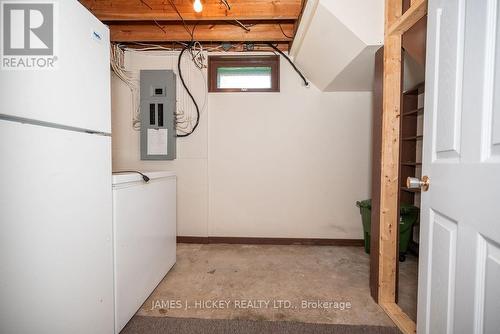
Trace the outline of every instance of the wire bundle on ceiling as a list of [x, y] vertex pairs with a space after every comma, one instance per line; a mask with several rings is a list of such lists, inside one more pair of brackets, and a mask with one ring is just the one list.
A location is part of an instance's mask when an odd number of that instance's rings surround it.
[[201, 43], [197, 41], [196, 41], [192, 43], [191, 47], [189, 47], [189, 49], [193, 63], [200, 69], [206, 68], [206, 58], [203, 47]]

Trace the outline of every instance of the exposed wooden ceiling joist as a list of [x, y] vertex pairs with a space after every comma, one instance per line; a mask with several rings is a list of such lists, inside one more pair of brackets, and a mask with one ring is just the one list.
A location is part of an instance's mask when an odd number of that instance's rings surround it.
[[[187, 42], [192, 40], [192, 35], [186, 31], [185, 24], [190, 31], [196, 26], [193, 39], [206, 45], [224, 42], [231, 42], [235, 45], [240, 42], [265, 42], [280, 43], [280, 49], [287, 49], [294, 36], [298, 19], [306, 0], [201, 0], [203, 7], [202, 13], [195, 13], [193, 6], [193, 0], [80, 0], [97, 18], [109, 25], [111, 32], [111, 41], [124, 43], [139, 42], [171, 43], [176, 42]], [[229, 8], [224, 3], [229, 4]]]
[[[236, 42], [240, 41], [251, 42], [289, 42], [294, 32], [294, 27], [293, 23], [283, 23], [280, 30], [280, 24], [268, 23], [256, 24], [250, 27], [248, 31], [237, 25], [227, 23], [223, 24], [208, 24], [202, 23], [197, 25], [194, 31], [194, 40], [201, 42], [211, 42], [215, 41], [222, 42]], [[110, 25], [111, 35], [111, 41], [118, 42], [157, 42], [190, 41], [191, 37], [182, 24], [178, 24], [162, 25], [162, 21], [157, 23], [117, 23]], [[188, 26], [188, 30], [192, 30], [193, 26]]]
[[[182, 50], [183, 46], [175, 42], [153, 42], [147, 43], [125, 42], [123, 43], [119, 43], [124, 45], [128, 48], [135, 49], [141, 49], [145, 48], [150, 49], [156, 47], [162, 47], [169, 50]], [[252, 50], [249, 50], [245, 42], [232, 42], [229, 50], [225, 51], [235, 52], [262, 51], [274, 51], [274, 49], [264, 43], [254, 43], [252, 46]], [[221, 43], [204, 42], [202, 47], [206, 50], [219, 51], [224, 51]], [[280, 42], [276, 43], [272, 43], [280, 50], [283, 51], [288, 51], [288, 42]]]
[[[301, 12], [301, 0], [228, 0], [231, 9], [230, 10], [219, 0], [203, 0], [203, 11], [197, 14], [193, 9], [193, 0], [172, 0], [175, 5], [185, 20], [189, 21], [194, 20], [268, 20], [296, 20]], [[82, 4], [92, 12], [102, 21], [143, 21], [147, 20], [166, 21], [178, 21], [179, 17], [168, 0], [80, 0]]]

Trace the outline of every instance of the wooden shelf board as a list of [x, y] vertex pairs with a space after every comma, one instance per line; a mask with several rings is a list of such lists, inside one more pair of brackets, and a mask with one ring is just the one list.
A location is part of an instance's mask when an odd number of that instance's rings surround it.
[[419, 91], [422, 90], [421, 94], [423, 91], [425, 83], [423, 82], [422, 82], [403, 92], [403, 95], [419, 95]]
[[421, 135], [416, 136], [404, 137], [401, 139], [404, 141], [417, 141], [422, 140], [423, 136]]
[[407, 192], [416, 193], [421, 192], [420, 188], [415, 189], [411, 189], [406, 187], [401, 187], [400, 189], [403, 191]]
[[421, 108], [420, 108], [412, 110], [405, 112], [403, 112], [403, 116], [409, 116], [413, 115], [418, 116], [418, 115], [423, 113], [424, 109], [423, 107]]
[[420, 162], [416, 162], [409, 161], [405, 162], [401, 162], [401, 165], [406, 166], [420, 166], [423, 164]]

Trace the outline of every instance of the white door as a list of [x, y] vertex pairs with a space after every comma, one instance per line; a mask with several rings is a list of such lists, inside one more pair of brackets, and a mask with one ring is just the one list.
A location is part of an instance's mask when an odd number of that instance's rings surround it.
[[499, 333], [500, 329], [500, 30], [499, 16], [500, 0], [428, 0], [428, 23], [424, 138], [423, 173], [431, 178], [429, 190], [422, 193], [421, 222], [421, 250], [419, 280], [417, 333]]

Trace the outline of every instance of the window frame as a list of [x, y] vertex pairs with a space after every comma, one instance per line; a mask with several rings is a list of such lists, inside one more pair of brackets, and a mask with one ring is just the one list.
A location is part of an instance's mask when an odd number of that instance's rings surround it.
[[[276, 55], [245, 55], [241, 56], [208, 56], [208, 91], [211, 92], [280, 92], [280, 58]], [[271, 88], [217, 88], [217, 70], [221, 67], [271, 67]]]

